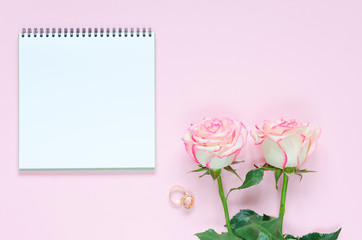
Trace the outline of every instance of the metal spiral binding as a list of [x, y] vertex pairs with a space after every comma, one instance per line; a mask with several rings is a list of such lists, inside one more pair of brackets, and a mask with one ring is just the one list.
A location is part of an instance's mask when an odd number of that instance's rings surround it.
[[137, 29], [132, 28], [128, 29], [129, 28], [111, 28], [113, 29], [108, 28], [104, 29], [104, 28], [72, 28], [52, 28], [50, 31], [50, 28], [46, 28], [44, 32], [44, 28], [27, 28], [29, 29], [23, 28], [22, 30], [21, 37], [41, 37], [39, 38], [46, 37], [46, 38], [53, 37], [68, 37], [72, 38], [85, 37], [102, 37], [100, 38], [107, 37], [152, 37], [153, 33], [152, 34], [151, 28], [145, 29], [147, 28], [135, 28]]

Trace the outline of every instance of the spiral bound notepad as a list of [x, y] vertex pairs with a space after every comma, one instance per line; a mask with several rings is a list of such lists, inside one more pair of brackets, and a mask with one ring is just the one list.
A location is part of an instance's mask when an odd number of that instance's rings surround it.
[[105, 28], [71, 29], [40, 29], [25, 29], [19, 35], [19, 170], [80, 170], [155, 169], [155, 35], [150, 29]]

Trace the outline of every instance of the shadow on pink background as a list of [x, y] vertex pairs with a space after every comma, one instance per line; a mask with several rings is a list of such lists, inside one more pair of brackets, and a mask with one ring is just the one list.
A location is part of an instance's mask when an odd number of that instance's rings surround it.
[[[362, 162], [360, 156], [362, 127], [361, 123], [362, 37], [362, 2], [357, 0], [335, 1], [215, 1], [117, 0], [91, 1], [1, 0], [0, 7], [0, 239], [32, 240], [127, 239], [196, 239], [193, 234], [211, 228], [221, 231], [225, 230], [222, 206], [217, 193], [217, 185], [208, 177], [199, 179], [197, 174], [186, 174], [197, 166], [186, 154], [181, 138], [189, 124], [205, 117], [230, 117], [240, 119], [249, 130], [264, 119], [294, 118], [322, 126], [322, 133], [318, 147], [304, 167], [319, 172], [315, 174], [306, 174], [301, 182], [294, 175], [289, 184], [285, 222], [285, 231], [299, 236], [312, 231], [331, 232], [343, 227], [340, 240], [357, 239], [360, 223], [362, 195], [360, 190]], [[148, 172], [19, 172], [17, 168], [17, 101], [18, 95], [17, 34], [25, 27], [150, 27], [156, 32], [157, 70], [157, 171]], [[246, 191], [233, 192], [228, 205], [232, 216], [242, 208], [250, 208], [260, 213], [278, 215], [279, 193], [275, 188], [273, 174], [267, 173], [261, 184]], [[197, 204], [189, 211], [175, 208], [168, 202], [168, 190], [175, 184], [179, 184], [194, 194]], [[247, 162], [236, 166], [242, 176], [256, 163], [262, 163], [261, 148], [253, 145], [249, 135], [248, 144], [239, 156]], [[234, 175], [224, 174], [224, 188], [236, 187], [239, 183]], [[147, 143], [139, 142], [140, 149]]]

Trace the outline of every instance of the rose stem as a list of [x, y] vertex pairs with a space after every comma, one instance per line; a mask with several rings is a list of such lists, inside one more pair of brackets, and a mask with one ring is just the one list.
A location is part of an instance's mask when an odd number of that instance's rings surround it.
[[219, 194], [223, 205], [225, 215], [226, 225], [229, 232], [232, 232], [231, 226], [230, 224], [228, 208], [226, 200], [224, 193], [222, 182], [221, 176], [220, 175], [217, 179], [218, 183]]
[[286, 197], [288, 181], [289, 178], [286, 172], [284, 172], [283, 175], [283, 184], [281, 198], [280, 206], [279, 217], [281, 219], [280, 232], [282, 235], [283, 227], [283, 220], [285, 212], [285, 207]]

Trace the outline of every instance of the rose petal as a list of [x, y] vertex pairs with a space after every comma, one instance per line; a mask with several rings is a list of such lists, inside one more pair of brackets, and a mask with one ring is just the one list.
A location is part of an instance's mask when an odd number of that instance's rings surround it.
[[224, 146], [227, 150], [222, 153], [223, 154], [217, 155], [220, 157], [225, 157], [230, 155], [238, 151], [245, 146], [248, 132], [245, 127], [245, 126], [240, 124], [240, 129], [239, 133], [237, 137], [235, 137], [236, 141], [234, 141], [230, 144]]
[[188, 130], [185, 135], [184, 135], [182, 139], [185, 145], [185, 148], [187, 152], [194, 161], [198, 163], [198, 162], [194, 155], [192, 150], [193, 148], [194, 142], [192, 138], [191, 132]]
[[208, 146], [196, 145], [197, 144], [193, 145], [193, 148], [197, 149], [197, 150], [209, 152], [215, 154], [221, 150], [222, 148], [222, 146]]
[[194, 141], [198, 144], [210, 146], [215, 146], [219, 145], [223, 143], [223, 140], [221, 139], [216, 139], [218, 140], [212, 139], [207, 139], [199, 137], [200, 136], [193, 135], [192, 137]]
[[195, 156], [199, 163], [204, 166], [207, 167], [210, 160], [215, 157], [215, 153], [213, 152], [211, 152], [200, 150], [195, 147], [194, 146], [193, 151]]
[[[232, 124], [228, 124], [230, 125], [224, 125], [221, 131], [215, 133], [209, 132], [206, 128], [204, 129], [200, 128], [200, 130], [196, 132], [193, 133], [193, 134], [205, 139], [212, 139], [216, 140], [219, 139], [223, 140], [229, 137], [235, 129], [235, 126]], [[197, 126], [194, 127], [197, 128]]]
[[288, 136], [296, 134], [303, 134], [305, 137], [306, 133], [306, 127], [304, 126], [300, 126], [300, 127], [285, 129], [282, 133], [283, 136]]
[[230, 165], [233, 162], [240, 151], [239, 149], [239, 151], [233, 154], [226, 157], [222, 158], [217, 157], [217, 156], [211, 159], [207, 165], [208, 168], [214, 169], [218, 169], [223, 168]]
[[298, 155], [302, 146], [303, 141], [303, 137], [299, 134], [295, 134], [284, 139], [279, 142], [280, 146], [284, 149], [287, 155], [287, 162], [285, 166], [286, 167], [294, 167], [298, 166]]
[[285, 154], [283, 150], [279, 147], [278, 143], [268, 138], [265, 138], [262, 144], [262, 148], [265, 158], [266, 162], [271, 165], [278, 168], [283, 168], [284, 163], [285, 159]]
[[258, 126], [256, 126], [257, 130], [252, 130], [250, 131], [251, 135], [252, 136], [254, 140], [256, 145], [257, 145], [261, 144], [264, 140], [264, 135], [262, 130], [260, 130]]
[[321, 132], [321, 131], [320, 127], [316, 127], [313, 136], [311, 136], [310, 141], [311, 139], [310, 149], [309, 147], [307, 158], [313, 153], [317, 145], [317, 141], [320, 136]]
[[298, 166], [300, 166], [304, 163], [307, 158], [308, 151], [310, 147], [310, 143], [311, 143], [310, 139], [308, 139], [304, 141], [302, 145], [298, 154]]

